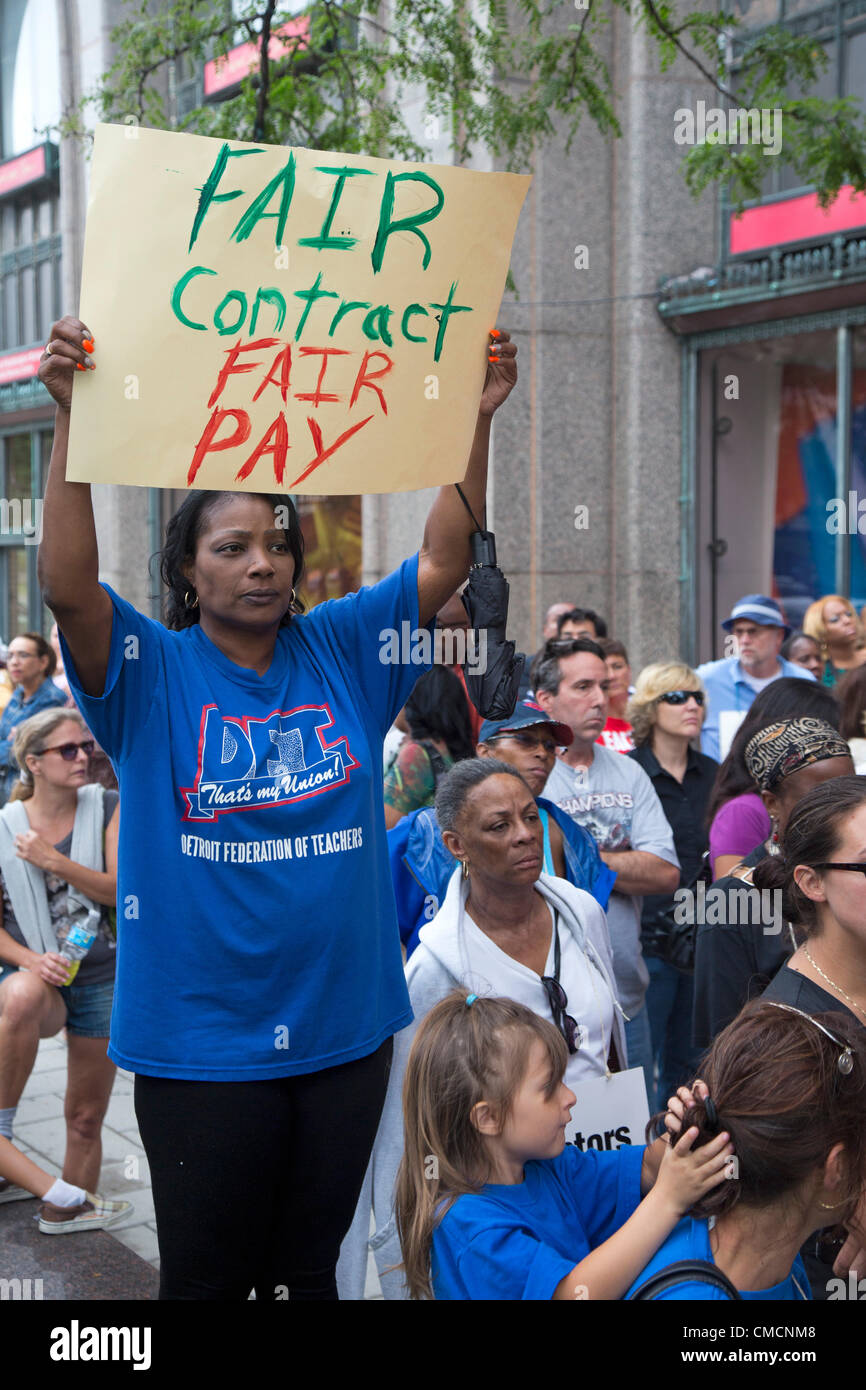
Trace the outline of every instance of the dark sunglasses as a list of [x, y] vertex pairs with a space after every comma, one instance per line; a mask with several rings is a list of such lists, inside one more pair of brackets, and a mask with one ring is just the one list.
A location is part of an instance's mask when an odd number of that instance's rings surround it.
[[559, 981], [552, 977], [541, 977], [541, 982], [546, 992], [554, 1023], [565, 1039], [570, 1056], [576, 1054], [579, 1047], [579, 1025], [566, 1011], [568, 1003], [567, 996]]
[[41, 756], [46, 753], [54, 751], [59, 752], [62, 758], [67, 761], [74, 761], [77, 756], [79, 750], [83, 750], [88, 757], [94, 752], [95, 742], [92, 738], [78, 743], [72, 742], [45, 748], [34, 755]]
[[704, 692], [692, 690], [673, 690], [662, 694], [657, 698], [657, 702], [663, 702], [674, 706], [683, 705], [692, 697], [700, 707], [704, 705], [705, 697]]

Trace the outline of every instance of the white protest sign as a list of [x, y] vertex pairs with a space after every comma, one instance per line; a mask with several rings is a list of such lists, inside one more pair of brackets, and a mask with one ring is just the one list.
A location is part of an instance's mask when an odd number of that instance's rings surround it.
[[589, 1149], [610, 1150], [626, 1145], [644, 1145], [649, 1111], [643, 1068], [637, 1067], [625, 1071], [588, 1080], [575, 1088], [576, 1102], [573, 1108], [571, 1121], [566, 1129], [566, 1141], [585, 1151]]

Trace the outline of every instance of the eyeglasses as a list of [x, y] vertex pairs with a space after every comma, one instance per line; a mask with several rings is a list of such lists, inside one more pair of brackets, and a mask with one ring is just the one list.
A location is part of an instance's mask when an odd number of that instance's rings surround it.
[[89, 757], [95, 749], [95, 742], [92, 738], [79, 743], [71, 742], [60, 745], [49, 747], [39, 751], [35, 756], [41, 756], [46, 753], [54, 751], [59, 752], [62, 758], [67, 761], [74, 761], [80, 749]]
[[705, 696], [703, 691], [687, 690], [675, 690], [666, 692], [657, 697], [657, 702], [663, 702], [674, 706], [683, 705], [691, 698], [700, 706], [704, 706]]
[[524, 748], [543, 747], [546, 752], [555, 753], [558, 746], [552, 738], [537, 738], [522, 731], [503, 731], [503, 732], [487, 740], [487, 742], [494, 743], [507, 739], [512, 739]]
[[568, 1003], [567, 995], [558, 980], [553, 977], [541, 977], [541, 982], [546, 992], [554, 1023], [565, 1039], [570, 1054], [574, 1055], [578, 1051], [580, 1034], [579, 1025], [566, 1011]]
[[858, 872], [863, 873], [866, 877], [866, 862], [860, 863], [844, 863], [829, 862], [817, 864], [812, 866], [815, 869], [834, 869]]

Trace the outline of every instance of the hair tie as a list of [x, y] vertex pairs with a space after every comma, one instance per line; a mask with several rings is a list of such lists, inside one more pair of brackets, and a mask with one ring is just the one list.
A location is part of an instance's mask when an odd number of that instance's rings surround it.
[[708, 1096], [704, 1102], [704, 1106], [706, 1114], [707, 1126], [711, 1131], [717, 1130], [719, 1122], [717, 1111], [713, 1100]]
[[466, 999], [466, 1006], [471, 1006], [477, 999], [479, 997], [475, 994], [470, 994]]

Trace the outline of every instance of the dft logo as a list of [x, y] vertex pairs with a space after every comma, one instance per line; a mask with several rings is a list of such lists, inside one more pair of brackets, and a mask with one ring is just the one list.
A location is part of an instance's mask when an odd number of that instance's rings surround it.
[[215, 704], [202, 708], [197, 773], [193, 788], [180, 788], [187, 800], [186, 821], [213, 821], [218, 815], [259, 805], [284, 805], [348, 783], [350, 770], [361, 765], [351, 754], [345, 735], [327, 744], [322, 731], [334, 725], [329, 706], [304, 706], [288, 711], [275, 711], [261, 719], [223, 716]]

